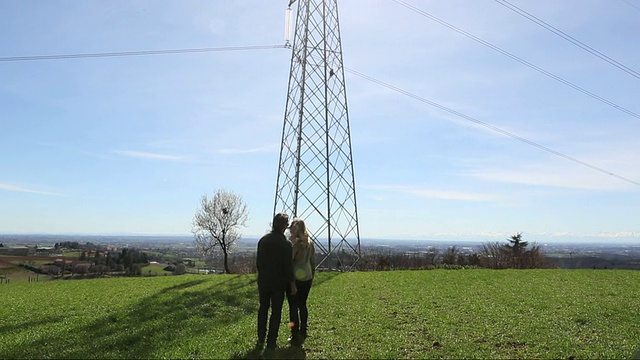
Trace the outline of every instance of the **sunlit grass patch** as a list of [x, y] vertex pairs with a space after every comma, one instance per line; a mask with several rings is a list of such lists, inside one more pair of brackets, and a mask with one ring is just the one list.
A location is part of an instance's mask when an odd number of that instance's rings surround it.
[[[629, 271], [614, 272], [550, 270], [506, 271], [477, 270], [451, 271], [420, 271], [361, 273], [344, 274], [331, 281], [332, 292], [323, 292], [320, 288], [313, 296], [314, 311], [321, 313], [316, 318], [319, 357], [338, 357], [342, 354], [363, 355], [380, 358], [422, 358], [426, 357], [463, 358], [511, 358], [624, 357], [629, 357], [640, 342], [640, 330], [633, 322], [639, 320], [640, 292], [631, 285], [640, 280], [640, 273]], [[346, 344], [350, 345], [337, 351], [328, 344]], [[311, 349], [317, 340], [314, 336], [308, 345]]]

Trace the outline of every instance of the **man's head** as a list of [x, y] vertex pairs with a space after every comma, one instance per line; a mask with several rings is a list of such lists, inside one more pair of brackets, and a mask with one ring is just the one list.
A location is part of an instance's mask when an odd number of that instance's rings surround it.
[[279, 213], [274, 216], [272, 224], [272, 230], [273, 232], [284, 233], [287, 228], [289, 224], [289, 218], [287, 214], [285, 213]]

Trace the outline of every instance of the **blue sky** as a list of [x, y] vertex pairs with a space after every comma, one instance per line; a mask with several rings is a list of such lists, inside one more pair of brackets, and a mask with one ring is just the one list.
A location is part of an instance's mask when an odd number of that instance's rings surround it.
[[[245, 236], [257, 236], [268, 230], [273, 207], [278, 156], [289, 71], [290, 51], [283, 49], [30, 61], [0, 61], [0, 226], [0, 233], [107, 234], [188, 234], [201, 195], [223, 188], [242, 195], [251, 212]], [[519, 141], [348, 72], [346, 76], [361, 238], [499, 240], [521, 231], [525, 239], [543, 242], [558, 240], [591, 241], [640, 240], [640, 187]], [[627, 113], [640, 113], [640, 79], [583, 50], [492, 0], [463, 1], [449, 0], [405, 2], [601, 98], [601, 102], [392, 0], [352, 0], [339, 2], [345, 67], [619, 176], [640, 183], [640, 118]], [[266, 45], [282, 45], [286, 1], [49, 1], [0, 1], [0, 57]], [[640, 0], [574, 0], [552, 1], [510, 0], [515, 5], [634, 71], [640, 71]]]

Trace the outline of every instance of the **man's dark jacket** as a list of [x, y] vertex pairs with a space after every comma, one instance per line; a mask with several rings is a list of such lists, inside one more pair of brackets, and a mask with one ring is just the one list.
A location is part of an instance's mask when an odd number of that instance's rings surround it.
[[258, 286], [260, 291], [278, 291], [286, 289], [288, 282], [293, 281], [292, 258], [292, 246], [290, 241], [281, 233], [271, 232], [260, 239], [258, 243], [257, 254]]

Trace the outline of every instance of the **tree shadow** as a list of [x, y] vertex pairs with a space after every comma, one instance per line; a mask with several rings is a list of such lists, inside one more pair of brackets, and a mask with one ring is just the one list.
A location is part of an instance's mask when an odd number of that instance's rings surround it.
[[[96, 309], [96, 314], [87, 320], [81, 317], [71, 320], [63, 314], [38, 321], [0, 327], [0, 331], [7, 334], [34, 328], [35, 337], [27, 337], [17, 346], [0, 346], [0, 358], [102, 358], [106, 356], [118, 358], [142, 358], [157, 357], [158, 351], [170, 351], [181, 346], [181, 342], [195, 334], [221, 333], [232, 324], [251, 316], [257, 316], [258, 302], [256, 276], [236, 275], [227, 277], [219, 282], [211, 282], [210, 278], [196, 279], [158, 290], [127, 307], [111, 312], [107, 302], [103, 303], [106, 309]], [[277, 349], [274, 354], [275, 358], [299, 359], [305, 357], [305, 351], [299, 348], [292, 347]], [[319, 273], [314, 282], [314, 287], [318, 287], [341, 273]], [[233, 357], [240, 359], [263, 358], [264, 354], [251, 349]], [[54, 329], [48, 333], [41, 331], [42, 327]], [[199, 357], [199, 349], [195, 349], [193, 357]], [[81, 301], [71, 296], [69, 301]], [[100, 295], [97, 287], [96, 296]], [[119, 301], [114, 297], [113, 302]]]
[[64, 316], [49, 316], [39, 320], [35, 321], [31, 321], [26, 323], [11, 325], [4, 325], [0, 326], [0, 335], [3, 335], [5, 333], [11, 333], [26, 328], [41, 326], [48, 326], [60, 322], [64, 320]]
[[[194, 288], [205, 283], [207, 279], [189, 281], [159, 290], [154, 294], [141, 299], [129, 307], [106, 315], [102, 315], [82, 325], [51, 333], [31, 341], [22, 342], [19, 347], [7, 348], [0, 347], [0, 358], [100, 358], [108, 354], [112, 357], [123, 358], [151, 358], [159, 345], [170, 345], [194, 333], [206, 333], [217, 327], [222, 328], [241, 319], [249, 314], [257, 313], [257, 304], [254, 300], [257, 286], [254, 277], [233, 276], [221, 282], [213, 283], [209, 286]], [[55, 327], [63, 326], [64, 317], [59, 319], [46, 319], [39, 323], [21, 324], [20, 328], [41, 325]]]

